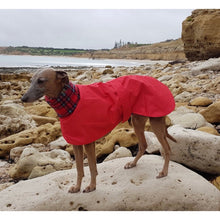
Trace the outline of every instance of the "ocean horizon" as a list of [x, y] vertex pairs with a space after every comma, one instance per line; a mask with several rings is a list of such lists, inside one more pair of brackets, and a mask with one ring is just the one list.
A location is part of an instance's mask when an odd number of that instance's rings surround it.
[[136, 66], [151, 64], [159, 63], [163, 64], [168, 62], [169, 61], [158, 60], [160, 61], [145, 60], [141, 60], [119, 59], [99, 59], [79, 58], [75, 57], [59, 56], [42, 56], [20, 55], [8, 55], [0, 54], [0, 67], [50, 67], [48, 66], [55, 67], [104, 67], [108, 65], [110, 65], [114, 67], [123, 66], [129, 67]]

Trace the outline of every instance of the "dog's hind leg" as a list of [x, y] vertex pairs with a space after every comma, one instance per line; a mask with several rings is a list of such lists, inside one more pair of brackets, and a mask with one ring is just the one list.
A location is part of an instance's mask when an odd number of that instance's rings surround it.
[[157, 177], [157, 178], [161, 178], [162, 177], [167, 176], [168, 172], [168, 168], [169, 164], [171, 150], [166, 138], [167, 137], [174, 141], [176, 141], [173, 137], [168, 134], [165, 122], [165, 117], [154, 117], [156, 118], [151, 117], [150, 119], [151, 127], [152, 128], [154, 132], [157, 137], [157, 138], [161, 144], [164, 150], [164, 161], [165, 159], [164, 165], [162, 170]]
[[70, 193], [75, 193], [80, 191], [82, 179], [84, 175], [83, 162], [83, 147], [82, 145], [78, 145], [78, 146], [73, 145], [74, 154], [76, 163], [77, 173], [77, 181], [76, 185], [71, 187], [69, 190]]
[[131, 116], [132, 122], [132, 123], [134, 127], [134, 130], [138, 139], [139, 143], [139, 149], [137, 154], [135, 158], [132, 162], [127, 163], [124, 167], [126, 169], [132, 168], [132, 167], [136, 166], [136, 165], [138, 161], [145, 152], [146, 148], [147, 148], [147, 144], [144, 133], [145, 125], [147, 118], [147, 117], [139, 115], [135, 115], [135, 114]]
[[83, 192], [90, 192], [95, 190], [96, 188], [96, 176], [98, 175], [96, 163], [95, 145], [95, 142], [92, 142], [92, 143], [85, 145], [85, 151], [87, 155], [89, 166], [91, 177], [91, 181], [89, 186], [87, 187], [86, 188]]

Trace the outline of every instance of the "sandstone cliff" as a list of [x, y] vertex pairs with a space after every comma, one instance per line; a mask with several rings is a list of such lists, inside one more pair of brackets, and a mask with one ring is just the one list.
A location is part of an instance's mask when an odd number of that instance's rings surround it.
[[199, 10], [194, 10], [191, 15], [184, 20], [182, 24], [182, 39], [184, 43], [184, 51], [188, 60], [192, 61], [195, 60], [202, 60], [220, 56], [220, 9], [203, 9]]
[[163, 42], [157, 43], [149, 45], [134, 47], [125, 47], [109, 50], [111, 51], [96, 51], [90, 56], [93, 58], [100, 58], [121, 59], [138, 59], [143, 60], [141, 59], [160, 60], [180, 60], [185, 59], [185, 56], [183, 47], [183, 43], [181, 39], [176, 39], [178, 40], [174, 40]]

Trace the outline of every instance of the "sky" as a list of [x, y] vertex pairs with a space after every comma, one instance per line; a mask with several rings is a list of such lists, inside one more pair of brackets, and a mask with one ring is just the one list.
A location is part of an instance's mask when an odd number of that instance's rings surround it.
[[182, 23], [185, 18], [191, 15], [192, 9], [0, 9], [0, 46], [23, 46], [44, 47], [67, 48], [94, 49], [110, 49], [114, 47], [115, 41], [134, 42], [146, 44], [164, 41], [168, 39], [176, 39], [181, 37]]

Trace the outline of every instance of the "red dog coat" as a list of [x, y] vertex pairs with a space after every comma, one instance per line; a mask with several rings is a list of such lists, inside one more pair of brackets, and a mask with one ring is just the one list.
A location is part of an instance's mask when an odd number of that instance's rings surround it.
[[[105, 83], [96, 83], [89, 85], [74, 85], [70, 86], [75, 92], [79, 90], [80, 96], [79, 100], [78, 97], [73, 91], [73, 99], [77, 101], [77, 105], [74, 109], [73, 114], [71, 110], [69, 115], [66, 117], [60, 117], [61, 127], [63, 136], [68, 143], [75, 145], [79, 145], [88, 144], [102, 137], [111, 131], [118, 123], [127, 121], [132, 113], [135, 114], [151, 117], [161, 117], [166, 115], [173, 111], [175, 107], [175, 101], [168, 87], [157, 80], [157, 79], [147, 76], [130, 75], [132, 76], [123, 76]], [[46, 101], [54, 108], [53, 103], [50, 98], [46, 97]], [[62, 112], [62, 106], [60, 109], [56, 109], [57, 113]]]

